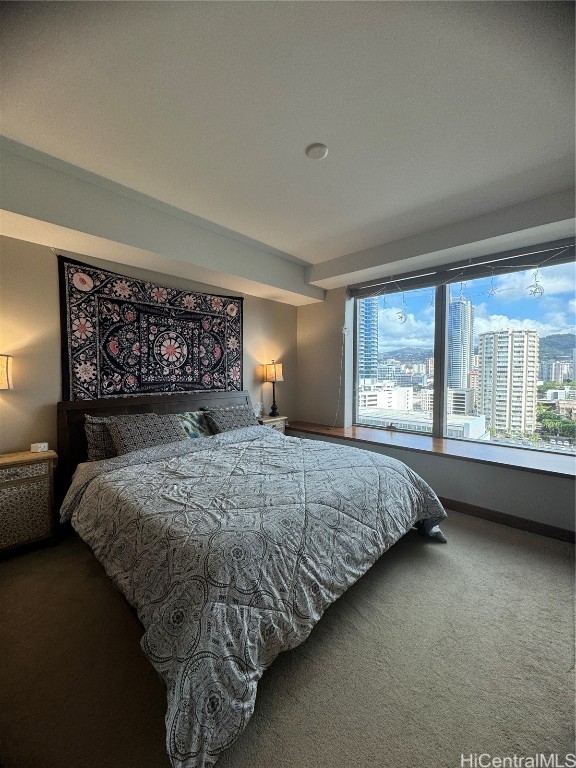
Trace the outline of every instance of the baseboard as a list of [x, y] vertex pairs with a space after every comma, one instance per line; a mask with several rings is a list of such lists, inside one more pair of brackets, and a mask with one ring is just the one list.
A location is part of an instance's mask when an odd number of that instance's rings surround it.
[[477, 517], [501, 524], [549, 537], [574, 543], [575, 541], [575, 533], [570, 530], [557, 527], [528, 519], [489, 509], [468, 503], [442, 497], [439, 499], [445, 507], [464, 514]]

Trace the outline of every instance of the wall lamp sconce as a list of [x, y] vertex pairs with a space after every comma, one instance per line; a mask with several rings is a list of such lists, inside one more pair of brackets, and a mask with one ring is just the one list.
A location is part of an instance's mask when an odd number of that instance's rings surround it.
[[9, 355], [0, 354], [0, 390], [9, 390], [13, 389], [12, 374], [12, 363], [13, 357]]
[[266, 364], [265, 369], [265, 382], [272, 382], [273, 398], [272, 407], [269, 416], [273, 417], [279, 415], [275, 398], [275, 383], [283, 380], [282, 364], [278, 364], [273, 359], [271, 364]]

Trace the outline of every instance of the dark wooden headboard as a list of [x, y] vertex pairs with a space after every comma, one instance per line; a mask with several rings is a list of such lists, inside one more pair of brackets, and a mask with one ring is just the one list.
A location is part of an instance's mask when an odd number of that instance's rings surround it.
[[205, 408], [247, 404], [251, 406], [249, 392], [208, 392], [186, 393], [85, 400], [58, 403], [57, 445], [58, 455], [57, 486], [57, 503], [62, 501], [77, 465], [87, 460], [87, 450], [84, 424], [86, 413], [95, 416], [105, 416], [144, 413], [179, 413], [198, 410]]

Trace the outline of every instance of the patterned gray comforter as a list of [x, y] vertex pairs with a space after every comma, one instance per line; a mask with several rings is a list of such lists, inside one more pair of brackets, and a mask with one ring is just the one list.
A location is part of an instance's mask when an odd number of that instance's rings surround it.
[[267, 427], [251, 427], [208, 438], [178, 442], [79, 467], [61, 510], [62, 519], [69, 519], [138, 614], [145, 630], [141, 647], [168, 686], [167, 749], [174, 768], [208, 768], [245, 728], [253, 711], [258, 680], [279, 652], [302, 643], [324, 611], [418, 520], [440, 521], [446, 514], [429, 485], [402, 463], [375, 453], [312, 440], [287, 437]]

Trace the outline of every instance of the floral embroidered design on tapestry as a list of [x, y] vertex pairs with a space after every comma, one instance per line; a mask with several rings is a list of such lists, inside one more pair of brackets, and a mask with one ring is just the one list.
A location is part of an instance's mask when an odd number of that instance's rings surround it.
[[242, 299], [180, 290], [124, 276], [59, 257], [63, 350], [63, 399], [77, 400], [163, 392], [187, 392], [209, 390], [232, 391], [242, 389]]

